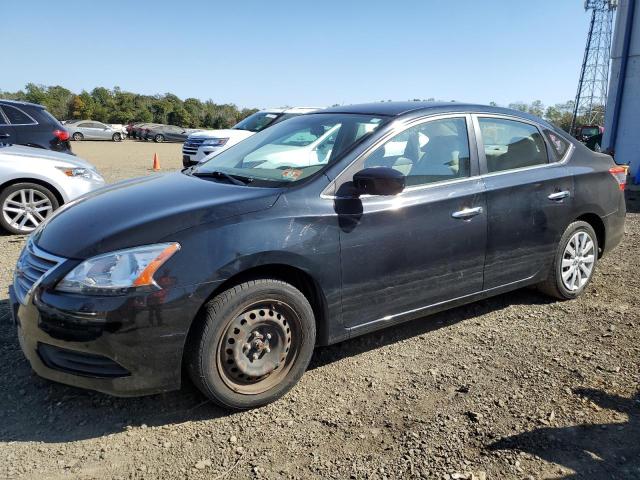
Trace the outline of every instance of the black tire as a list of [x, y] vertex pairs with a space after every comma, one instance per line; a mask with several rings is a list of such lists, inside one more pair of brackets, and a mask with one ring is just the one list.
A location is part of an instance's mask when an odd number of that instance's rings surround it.
[[[314, 348], [316, 331], [313, 311], [306, 297], [292, 285], [276, 279], [261, 279], [245, 282], [223, 292], [207, 303], [203, 310], [203, 317], [199, 319], [190, 335], [185, 354], [191, 379], [198, 388], [210, 399], [225, 408], [243, 410], [257, 407], [273, 402], [288, 392], [299, 380], [308, 366]], [[234, 355], [241, 349], [248, 359], [254, 346], [251, 340], [262, 325], [261, 320], [275, 323], [283, 321], [287, 332], [291, 329], [289, 343], [279, 336], [266, 342], [274, 342], [264, 355], [276, 355], [277, 367], [262, 377], [250, 378], [254, 383], [243, 385], [226, 371], [229, 367], [222, 359], [227, 358], [226, 362], [233, 364], [231, 358], [224, 357], [234, 348]], [[243, 357], [235, 365], [253, 368], [254, 360], [259, 367], [256, 357], [248, 360]], [[253, 325], [247, 324], [248, 312], [259, 311], [264, 317], [258, 317]], [[241, 333], [238, 328], [230, 329], [241, 322], [248, 326]], [[291, 321], [281, 320], [281, 314], [273, 315], [279, 311], [286, 311], [282, 319], [289, 317]], [[256, 393], [243, 391], [241, 389], [254, 389]], [[246, 330], [254, 330], [247, 337]], [[249, 351], [244, 349], [251, 344]]]
[[5, 200], [13, 194], [21, 190], [36, 190], [46, 197], [49, 201], [51, 206], [51, 210], [47, 212], [45, 217], [53, 213], [59, 206], [58, 200], [52, 191], [42, 185], [26, 182], [22, 182], [11, 185], [3, 190], [0, 194], [0, 227], [13, 234], [23, 235], [31, 233], [30, 231], [22, 230], [13, 227], [6, 219], [4, 210]]
[[82, 141], [84, 138], [83, 134], [79, 132], [75, 132], [72, 136], [72, 139], [75, 141]]
[[[568, 226], [560, 240], [554, 257], [554, 261], [548, 279], [537, 286], [539, 290], [548, 295], [563, 300], [568, 300], [576, 298], [582, 294], [590, 283], [596, 270], [599, 248], [597, 236], [593, 228], [589, 223], [582, 221], [575, 221]], [[578, 232], [583, 232], [587, 234], [594, 244], [593, 251], [593, 264], [591, 272], [585, 284], [574, 290], [569, 290], [565, 285], [562, 278], [563, 270], [562, 264], [567, 246], [570, 241]]]
[[162, 143], [165, 140], [163, 135], [159, 134], [158, 134], [153, 137], [154, 142], [158, 143]]
[[122, 135], [119, 133], [114, 133], [112, 137], [112, 139], [114, 142], [118, 142], [122, 141]]

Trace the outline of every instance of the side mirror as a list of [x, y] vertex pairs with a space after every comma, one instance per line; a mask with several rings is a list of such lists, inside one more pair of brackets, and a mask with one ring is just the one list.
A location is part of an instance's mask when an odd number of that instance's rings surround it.
[[405, 187], [406, 177], [400, 172], [388, 167], [376, 167], [372, 168], [366, 168], [353, 175], [353, 184], [358, 194], [381, 195], [395, 195], [403, 191]]

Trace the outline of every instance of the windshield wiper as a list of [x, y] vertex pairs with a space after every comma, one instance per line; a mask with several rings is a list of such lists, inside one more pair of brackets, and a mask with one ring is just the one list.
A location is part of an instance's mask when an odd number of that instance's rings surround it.
[[221, 171], [194, 171], [189, 174], [197, 177], [208, 178], [220, 178], [225, 179], [232, 183], [236, 185], [244, 186], [250, 183], [254, 179], [246, 177], [231, 175]]

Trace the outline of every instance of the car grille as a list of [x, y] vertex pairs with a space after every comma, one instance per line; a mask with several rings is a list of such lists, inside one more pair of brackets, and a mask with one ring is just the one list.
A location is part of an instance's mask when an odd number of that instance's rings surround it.
[[43, 251], [34, 245], [32, 241], [29, 241], [22, 251], [18, 260], [14, 274], [14, 290], [19, 301], [24, 304], [26, 295], [33, 286], [47, 273], [65, 260]]
[[184, 155], [195, 155], [198, 149], [202, 144], [206, 138], [200, 137], [193, 137], [187, 139], [183, 145], [183, 149], [182, 151]]

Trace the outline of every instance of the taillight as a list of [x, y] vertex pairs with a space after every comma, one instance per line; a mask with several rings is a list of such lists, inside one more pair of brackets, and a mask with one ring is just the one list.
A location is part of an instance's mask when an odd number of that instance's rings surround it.
[[56, 137], [61, 141], [66, 141], [68, 140], [70, 136], [68, 132], [65, 130], [55, 130], [53, 133], [55, 137]]
[[624, 190], [626, 185], [626, 180], [627, 176], [628, 166], [619, 166], [613, 167], [609, 169], [609, 173], [613, 176], [618, 183], [620, 190]]

